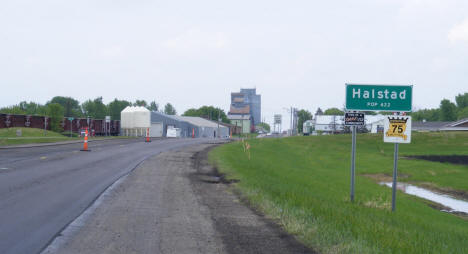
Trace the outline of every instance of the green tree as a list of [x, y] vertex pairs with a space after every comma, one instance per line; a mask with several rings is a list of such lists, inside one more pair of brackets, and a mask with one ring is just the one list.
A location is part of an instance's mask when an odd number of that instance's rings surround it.
[[20, 107], [21, 106], [16, 105], [12, 106], [6, 107], [0, 109], [0, 113], [7, 114], [14, 114], [23, 115], [27, 113]]
[[212, 106], [203, 106], [198, 109], [191, 108], [184, 112], [183, 116], [196, 116], [215, 121], [217, 121], [219, 115], [219, 118], [220, 116], [222, 122], [229, 123], [230, 123], [229, 119], [227, 117], [226, 113], [222, 109]]
[[138, 106], [147, 107], [148, 105], [146, 101], [144, 100], [136, 100], [134, 104], [132, 105], [134, 106]]
[[170, 115], [176, 115], [176, 113], [177, 113], [175, 108], [171, 105], [173, 104], [168, 103], [165, 105], [164, 112], [165, 114]]
[[315, 115], [323, 115], [323, 112], [321, 108], [319, 107], [316, 112]]
[[410, 115], [411, 115], [414, 121], [422, 121], [424, 120], [429, 121], [439, 121], [440, 117], [440, 109], [423, 109], [411, 113]]
[[81, 117], [83, 116], [83, 112], [81, 110], [80, 103], [76, 100], [70, 97], [56, 96], [50, 100], [47, 104], [56, 103], [60, 104], [64, 109], [64, 112], [65, 116], [70, 117]]
[[199, 110], [194, 108], [191, 108], [187, 110], [181, 115], [186, 116], [200, 116], [202, 115]]
[[[377, 115], [377, 113], [373, 111], [364, 111], [362, 112], [366, 115]], [[392, 114], [391, 112], [390, 114]]]
[[266, 130], [264, 131], [270, 132], [270, 126], [269, 124], [265, 122], [262, 122], [258, 124], [258, 126], [264, 129]]
[[344, 115], [344, 112], [341, 110], [337, 108], [330, 108], [326, 110], [325, 109], [324, 115]]
[[159, 109], [159, 104], [155, 102], [157, 101], [152, 101], [151, 103], [150, 101], [150, 104], [148, 108], [150, 111], [158, 111]]
[[82, 105], [83, 111], [85, 114], [85, 116], [90, 117], [96, 119], [104, 119], [107, 114], [108, 116], [108, 110], [107, 106], [103, 103], [103, 101], [102, 97], [99, 97], [93, 100], [89, 100], [85, 101]]
[[62, 132], [63, 130], [61, 123], [63, 121], [64, 117], [64, 109], [60, 104], [56, 103], [49, 103], [47, 106], [47, 114], [51, 119], [50, 124], [52, 132], [53, 131], [58, 132]]
[[458, 110], [457, 117], [458, 115], [458, 120], [466, 118], [468, 118], [468, 107], [463, 108], [465, 109]]
[[461, 110], [467, 107], [468, 107], [468, 93], [464, 93], [462, 96], [462, 94], [458, 94], [455, 98], [456, 103], [459, 110]]
[[298, 118], [298, 132], [301, 133], [303, 132], [303, 125], [307, 120], [311, 120], [312, 118], [312, 113], [306, 110], [302, 109], [297, 112]]
[[47, 111], [47, 107], [43, 105], [33, 102], [29, 102], [23, 101], [19, 103], [19, 107], [28, 115], [46, 115]]
[[440, 120], [443, 121], [453, 121], [457, 119], [457, 108], [455, 104], [446, 99], [445, 99], [441, 101], [440, 108]]
[[116, 97], [114, 100], [107, 105], [107, 107], [109, 111], [109, 115], [110, 115], [112, 120], [121, 120], [121, 111], [128, 106], [129, 106], [133, 105], [129, 102], [124, 100], [118, 100]]

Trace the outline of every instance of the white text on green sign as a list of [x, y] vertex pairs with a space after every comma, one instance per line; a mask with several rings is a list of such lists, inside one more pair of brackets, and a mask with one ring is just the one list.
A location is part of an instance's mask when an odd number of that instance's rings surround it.
[[412, 86], [375, 85], [346, 84], [346, 110], [367, 111], [391, 111], [410, 112], [412, 107]]

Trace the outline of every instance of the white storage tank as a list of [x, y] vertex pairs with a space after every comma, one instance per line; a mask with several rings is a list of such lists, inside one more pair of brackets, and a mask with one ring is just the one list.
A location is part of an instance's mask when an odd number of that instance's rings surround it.
[[151, 121], [150, 120], [150, 112], [147, 108], [143, 107], [139, 106], [141, 107], [135, 107], [132, 113], [133, 115], [133, 127], [136, 128], [149, 128], [150, 126]]
[[121, 113], [121, 122], [122, 134], [126, 136], [145, 136], [147, 128], [150, 128], [150, 111], [144, 107], [139, 107], [127, 106]]

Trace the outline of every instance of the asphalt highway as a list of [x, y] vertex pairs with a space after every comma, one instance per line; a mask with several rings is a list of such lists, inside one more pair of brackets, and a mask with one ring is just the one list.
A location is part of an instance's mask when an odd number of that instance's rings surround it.
[[147, 158], [160, 153], [199, 143], [208, 143], [208, 139], [164, 139], [146, 143], [141, 139], [120, 139], [94, 142], [89, 143], [90, 152], [81, 152], [82, 144], [73, 144], [54, 146], [0, 150], [0, 253], [38, 253], [64, 228], [79, 215], [110, 185], [124, 175], [128, 173]]

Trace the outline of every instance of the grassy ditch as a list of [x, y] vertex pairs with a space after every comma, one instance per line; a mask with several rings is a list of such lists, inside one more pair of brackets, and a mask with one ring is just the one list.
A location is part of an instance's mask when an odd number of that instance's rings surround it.
[[[73, 141], [82, 140], [84, 138], [75, 136], [71, 138], [63, 135], [68, 135], [68, 133], [61, 134], [56, 132], [50, 131], [45, 131], [42, 129], [33, 128], [2, 128], [0, 131], [0, 146], [20, 145], [24, 144], [45, 143], [51, 143], [65, 141]], [[89, 140], [95, 140], [111, 138], [117, 138], [113, 136], [107, 137], [89, 137]], [[19, 129], [21, 129], [22, 134], [21, 137], [17, 137], [16, 132]], [[119, 136], [118, 138], [123, 138]]]
[[[397, 196], [397, 213], [391, 213], [391, 189], [377, 184], [379, 176], [386, 177], [391, 176], [393, 164], [393, 145], [383, 143], [381, 135], [364, 134], [357, 137], [357, 160], [356, 199], [353, 204], [349, 200], [350, 135], [298, 137], [279, 139], [250, 139], [250, 161], [240, 141], [215, 148], [209, 155], [210, 159], [226, 177], [240, 180], [236, 185], [253, 205], [268, 216], [278, 221], [286, 230], [311, 247], [323, 253], [468, 253], [468, 219], [439, 211], [430, 206], [422, 199], [399, 192]], [[429, 185], [434, 188], [457, 191], [463, 193], [468, 193], [468, 166], [411, 159], [400, 159], [399, 164], [400, 180], [420, 185]], [[421, 155], [431, 155], [468, 154], [468, 135], [463, 133], [413, 133], [412, 144], [400, 144], [400, 156]]]

